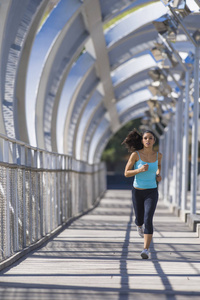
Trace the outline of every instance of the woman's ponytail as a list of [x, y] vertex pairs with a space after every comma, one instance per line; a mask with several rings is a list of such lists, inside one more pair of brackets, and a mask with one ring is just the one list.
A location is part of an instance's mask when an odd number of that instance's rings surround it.
[[129, 152], [132, 152], [143, 149], [142, 139], [142, 135], [134, 128], [128, 135], [122, 143], [123, 145], [124, 143]]

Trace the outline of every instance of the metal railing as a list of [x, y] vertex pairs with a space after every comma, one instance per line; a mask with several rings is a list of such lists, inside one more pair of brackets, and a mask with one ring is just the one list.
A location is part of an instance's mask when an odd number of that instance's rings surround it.
[[[160, 151], [163, 155], [162, 167], [161, 171], [163, 180], [159, 183], [159, 187], [160, 195], [166, 204], [170, 206], [177, 211], [179, 215], [183, 216], [183, 219], [186, 219], [185, 215], [189, 216], [199, 215], [200, 210], [199, 209], [199, 191], [200, 189], [198, 184], [196, 187], [195, 198], [191, 191], [192, 182], [194, 179], [194, 172], [192, 169], [192, 158], [189, 157], [189, 147], [192, 148], [194, 144], [185, 144], [184, 134], [181, 135], [181, 131], [180, 129], [182, 116], [180, 114], [180, 110], [177, 109], [175, 116], [170, 120], [169, 124], [165, 128], [163, 133], [160, 139]], [[195, 180], [200, 181], [200, 164], [197, 160], [196, 167], [198, 172], [196, 176]]]
[[102, 196], [106, 189], [105, 165], [103, 163], [92, 165], [82, 161], [78, 161], [68, 156], [50, 152], [36, 148], [16, 140], [11, 139], [3, 135], [0, 135], [0, 141], [2, 152], [0, 158], [0, 214], [1, 218], [0, 241], [0, 262], [4, 261], [15, 254], [32, 245], [46, 236], [51, 234], [56, 228], [63, 225], [69, 220], [93, 207], [97, 200]]

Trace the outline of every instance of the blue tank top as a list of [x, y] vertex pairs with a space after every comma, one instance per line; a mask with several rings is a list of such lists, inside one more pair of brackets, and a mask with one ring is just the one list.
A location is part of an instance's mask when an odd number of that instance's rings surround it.
[[155, 188], [157, 187], [156, 176], [156, 172], [158, 168], [158, 151], [157, 154], [157, 158], [155, 162], [151, 163], [142, 161], [141, 159], [138, 151], [136, 151], [139, 157], [139, 159], [134, 165], [134, 169], [137, 169], [141, 167], [142, 165], [147, 164], [149, 165], [149, 167], [147, 171], [136, 174], [134, 180], [133, 185], [135, 188], [148, 189]]

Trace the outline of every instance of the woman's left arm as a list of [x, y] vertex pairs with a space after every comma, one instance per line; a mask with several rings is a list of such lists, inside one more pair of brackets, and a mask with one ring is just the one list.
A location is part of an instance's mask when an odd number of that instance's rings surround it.
[[160, 182], [162, 179], [161, 174], [160, 176], [161, 170], [161, 165], [162, 155], [160, 152], [158, 155], [158, 169], [156, 173], [156, 178], [157, 182]]

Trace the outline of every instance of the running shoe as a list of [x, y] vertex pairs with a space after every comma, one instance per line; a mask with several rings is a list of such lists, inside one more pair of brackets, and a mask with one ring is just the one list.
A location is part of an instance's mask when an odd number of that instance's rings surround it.
[[137, 226], [137, 231], [139, 235], [139, 236], [143, 238], [144, 236], [144, 226], [143, 225], [141, 226]]
[[144, 249], [141, 253], [141, 257], [144, 259], [148, 259], [149, 257], [149, 251], [146, 249]]

